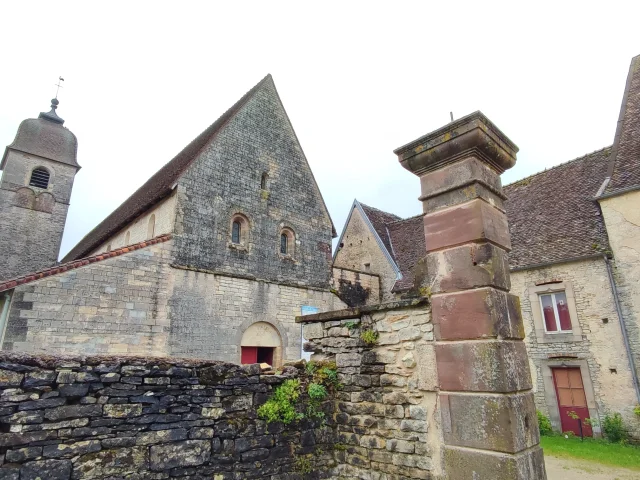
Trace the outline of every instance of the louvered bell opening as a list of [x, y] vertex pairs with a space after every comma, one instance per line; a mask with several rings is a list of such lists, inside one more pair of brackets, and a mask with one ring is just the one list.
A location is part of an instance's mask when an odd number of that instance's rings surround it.
[[46, 170], [42, 169], [33, 170], [29, 184], [30, 186], [34, 186], [40, 188], [46, 189], [48, 186], [50, 175]]

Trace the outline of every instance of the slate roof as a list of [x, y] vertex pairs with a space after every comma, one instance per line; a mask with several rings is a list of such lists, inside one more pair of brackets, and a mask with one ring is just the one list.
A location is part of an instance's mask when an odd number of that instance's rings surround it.
[[73, 270], [89, 264], [98, 262], [156, 244], [165, 242], [171, 239], [171, 234], [164, 234], [157, 237], [107, 252], [100, 253], [92, 256], [77, 260], [60, 264], [50, 268], [45, 269], [19, 277], [2, 281], [0, 284], [0, 292], [12, 289], [18, 286], [71, 270]]
[[506, 207], [512, 242], [512, 251], [509, 256], [511, 269], [579, 258], [593, 256], [609, 250], [609, 243], [603, 219], [598, 205], [594, 199], [605, 178], [611, 154], [611, 146], [531, 176], [504, 187], [504, 192], [507, 197]]
[[389, 252], [392, 256], [392, 251], [386, 226], [389, 223], [401, 220], [401, 217], [366, 205], [360, 202], [360, 205], [380, 238]]
[[[601, 255], [609, 250], [609, 243], [603, 219], [599, 207], [594, 199], [606, 175], [612, 148], [608, 147], [549, 169], [504, 187], [507, 198], [506, 207], [512, 242], [512, 250], [510, 254], [510, 267], [514, 269]], [[394, 284], [392, 291], [397, 292], [407, 290], [413, 286], [413, 267], [426, 253], [422, 215], [402, 220], [394, 220], [383, 223], [385, 219], [392, 219], [398, 216], [366, 206], [365, 213], [373, 212], [374, 219], [370, 219], [372, 224], [377, 224], [376, 231], [384, 231], [390, 247], [388, 251], [404, 276]]]
[[414, 276], [412, 270], [417, 261], [424, 257], [426, 251], [425, 242], [423, 214], [413, 217], [388, 224], [388, 229], [391, 239], [391, 243], [393, 250], [393, 256], [402, 274], [402, 278], [396, 281], [392, 290], [393, 292], [406, 290], [412, 287], [414, 283]]
[[640, 188], [640, 55], [632, 59], [625, 89], [619, 118], [614, 141], [613, 152], [609, 170], [607, 176], [611, 178], [604, 192], [604, 196], [614, 195], [619, 192], [634, 188]]
[[[204, 131], [190, 143], [176, 156], [159, 170], [144, 184], [81, 240], [62, 260], [64, 262], [84, 257], [97, 248], [110, 237], [151, 207], [170, 194], [179, 177], [183, 174], [200, 152], [266, 82], [273, 82], [271, 74], [265, 77]], [[331, 220], [333, 237], [336, 236], [335, 229]]]

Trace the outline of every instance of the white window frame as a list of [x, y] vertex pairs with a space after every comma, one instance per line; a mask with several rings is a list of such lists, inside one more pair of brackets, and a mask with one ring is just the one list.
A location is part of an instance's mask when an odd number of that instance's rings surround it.
[[[582, 335], [582, 329], [579, 320], [576, 305], [576, 299], [573, 284], [569, 281], [560, 281], [558, 282], [541, 284], [537, 285], [533, 283], [528, 284], [523, 296], [529, 298], [529, 303], [527, 307], [523, 306], [523, 314], [531, 315], [533, 322], [533, 327], [536, 339], [538, 344], [551, 343], [580, 342], [583, 340]], [[546, 294], [551, 294], [564, 291], [567, 299], [567, 304], [570, 316], [572, 329], [571, 331], [566, 330], [554, 332], [547, 332], [543, 316], [542, 306], [540, 296]]]
[[[557, 308], [556, 295], [558, 293], [564, 293], [567, 304], [568, 309], [568, 301], [566, 292], [563, 290], [557, 290], [557, 291], [545, 293], [538, 294], [541, 315], [542, 315], [545, 333], [550, 334], [556, 334], [569, 333], [573, 332], [573, 324], [570, 314], [570, 319], [572, 328], [568, 330], [562, 330], [560, 322], [559, 313]], [[546, 322], [544, 322], [544, 309], [542, 301], [542, 296], [547, 296], [551, 296], [557, 330], [555, 331], [548, 331], [546, 326]]]

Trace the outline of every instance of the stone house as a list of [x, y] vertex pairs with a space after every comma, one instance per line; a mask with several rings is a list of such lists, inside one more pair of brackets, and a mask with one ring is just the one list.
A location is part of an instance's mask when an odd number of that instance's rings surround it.
[[276, 365], [301, 356], [301, 327], [293, 321], [303, 310], [315, 312], [337, 309], [345, 305], [330, 291], [331, 239], [336, 236], [332, 221], [270, 74], [256, 85], [81, 240], [57, 265], [57, 255], [77, 165], [75, 136], [65, 128], [54, 110], [35, 119], [22, 122], [13, 144], [7, 147], [2, 163], [3, 175], [0, 185], [0, 299], [0, 344], [3, 350], [40, 352], [163, 355], [195, 357], [246, 363], [265, 362]]
[[[511, 291], [520, 297], [537, 408], [549, 416], [555, 429], [578, 432], [578, 422], [571, 418], [570, 412], [600, 421], [607, 413], [620, 412], [631, 430], [640, 436], [640, 423], [632, 408], [640, 402], [640, 242], [640, 60], [639, 55], [632, 60], [613, 145], [523, 179], [504, 188], [504, 200], [512, 241], [509, 263], [511, 272]], [[377, 303], [369, 287], [377, 279], [381, 297], [386, 301], [429, 293], [429, 285], [424, 282], [426, 268], [422, 261], [426, 251], [423, 215], [405, 219], [363, 204], [355, 200], [340, 238], [333, 262], [333, 282], [340, 292], [357, 290], [356, 285], [361, 285], [359, 298], [342, 297], [352, 305]], [[592, 434], [591, 427], [583, 423], [586, 434]], [[348, 278], [342, 272], [352, 272]]]

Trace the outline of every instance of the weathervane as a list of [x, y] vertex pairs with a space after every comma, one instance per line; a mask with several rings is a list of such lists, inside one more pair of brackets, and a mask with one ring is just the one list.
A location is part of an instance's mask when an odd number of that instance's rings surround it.
[[57, 84], [55, 84], [57, 87], [55, 98], [57, 99], [58, 94], [59, 92], [59, 88], [63, 88], [61, 84], [64, 80], [65, 79], [60, 76]]

